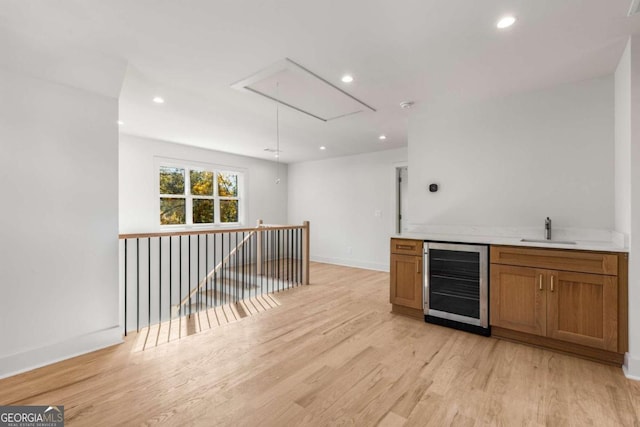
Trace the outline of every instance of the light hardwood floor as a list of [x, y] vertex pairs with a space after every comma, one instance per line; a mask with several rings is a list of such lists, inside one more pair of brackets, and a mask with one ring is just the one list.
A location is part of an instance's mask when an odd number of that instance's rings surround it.
[[0, 404], [64, 404], [67, 426], [100, 426], [152, 424], [179, 425], [254, 425], [277, 426], [300, 425], [401, 425], [434, 426], [515, 425], [640, 426], [640, 384], [624, 378], [621, 369], [544, 350], [431, 325], [390, 313], [389, 274], [323, 264], [312, 264], [310, 285], [274, 295], [281, 305], [236, 322], [223, 325], [143, 351], [135, 351], [137, 336], [130, 336], [124, 344], [0, 381]]

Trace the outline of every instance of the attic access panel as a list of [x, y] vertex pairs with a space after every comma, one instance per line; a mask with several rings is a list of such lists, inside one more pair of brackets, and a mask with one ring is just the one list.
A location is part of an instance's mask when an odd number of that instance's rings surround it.
[[289, 59], [285, 59], [236, 83], [232, 84], [233, 88], [251, 92], [267, 98], [305, 114], [325, 122], [369, 110], [374, 112], [377, 110], [309, 70]]

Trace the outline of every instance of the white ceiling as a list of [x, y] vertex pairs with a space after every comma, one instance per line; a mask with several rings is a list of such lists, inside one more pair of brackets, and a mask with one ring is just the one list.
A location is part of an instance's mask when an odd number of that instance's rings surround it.
[[[376, 109], [326, 123], [282, 107], [280, 113], [281, 161], [292, 162], [395, 148], [407, 145], [407, 111], [399, 108], [399, 103], [408, 100], [423, 103], [474, 100], [612, 74], [630, 33], [640, 31], [640, 15], [628, 18], [629, 0], [249, 0], [1, 0], [0, 13], [0, 65], [55, 79], [64, 83], [112, 95], [126, 64], [125, 78], [119, 96], [123, 132], [273, 160], [273, 154], [262, 150], [276, 145], [275, 104], [265, 98], [231, 88], [231, 84], [288, 57]], [[504, 14], [514, 14], [519, 20], [508, 30], [496, 30], [495, 23]], [[348, 85], [339, 81], [343, 73], [351, 73], [356, 80]], [[158, 94], [167, 101], [161, 106], [150, 100]], [[388, 135], [385, 143], [378, 140], [379, 134]]]

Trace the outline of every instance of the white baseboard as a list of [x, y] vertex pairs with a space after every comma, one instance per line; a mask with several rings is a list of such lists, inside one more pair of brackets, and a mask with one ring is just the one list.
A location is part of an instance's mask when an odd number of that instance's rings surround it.
[[347, 259], [331, 257], [311, 257], [311, 261], [338, 265], [357, 268], [387, 272], [389, 272], [389, 265], [383, 264], [373, 263], [362, 261]]
[[640, 381], [640, 359], [632, 357], [628, 351], [625, 355], [623, 369], [624, 375], [628, 378], [633, 380]]
[[115, 326], [113, 327], [76, 337], [68, 340], [43, 347], [29, 350], [11, 355], [0, 357], [0, 379], [15, 375], [57, 362], [104, 348], [123, 342], [122, 336], [123, 330], [121, 326]]

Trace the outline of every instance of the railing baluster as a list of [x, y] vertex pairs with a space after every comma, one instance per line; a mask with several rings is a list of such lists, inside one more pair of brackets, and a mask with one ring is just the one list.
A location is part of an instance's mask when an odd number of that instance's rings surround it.
[[236, 247], [235, 245], [236, 250], [235, 254], [236, 264], [236, 281], [235, 285], [236, 291], [236, 295], [233, 302], [237, 303], [240, 299], [241, 291], [240, 287], [241, 271], [241, 256], [240, 249], [238, 249], [238, 241], [241, 233], [235, 232], [236, 240]]
[[[179, 301], [182, 301], [182, 291], [183, 287], [182, 284], [183, 280], [182, 267], [182, 235], [180, 235], [179, 238]], [[182, 305], [180, 305], [179, 310], [179, 315], [182, 316], [183, 314]]]
[[148, 300], [148, 321], [147, 328], [149, 328], [151, 324], [151, 238], [147, 238], [148, 250], [148, 296], [147, 294]]
[[[225, 304], [229, 304], [231, 302], [232, 292], [233, 269], [230, 264], [229, 269], [227, 276], [225, 296]], [[229, 256], [231, 249], [231, 233], [228, 234], [227, 255], [225, 256]], [[231, 258], [228, 259], [231, 261]]]
[[235, 246], [236, 250], [235, 254], [236, 264], [236, 278], [235, 287], [236, 291], [235, 294], [234, 303], [238, 303], [240, 296], [240, 274], [241, 270], [240, 261], [240, 251], [238, 248], [238, 241], [240, 234], [236, 232], [235, 234], [236, 240], [236, 244]]
[[140, 267], [139, 245], [139, 239], [136, 239], [136, 254], [137, 260], [136, 264], [137, 272], [137, 291], [136, 295], [137, 315], [136, 331], [139, 332], [139, 328], [140, 308], [139, 299], [140, 277], [140, 270], [139, 265]]
[[[209, 241], [209, 234], [205, 235], [205, 259], [206, 271], [209, 272], [209, 257], [208, 253]], [[208, 310], [209, 306], [209, 290], [210, 278], [207, 278], [205, 289], [205, 309]]]
[[302, 233], [300, 229], [298, 229], [297, 231], [296, 229], [296, 234], [297, 256], [296, 261], [297, 278], [298, 284], [301, 284], [301, 237]]
[[257, 234], [254, 234], [249, 240], [249, 259], [250, 257], [249, 265], [250, 283], [249, 294], [249, 298], [251, 298], [251, 289], [253, 286], [254, 294], [254, 298], [256, 291], [256, 283], [254, 283], [254, 280], [257, 280], [257, 271], [254, 267], [254, 260], [257, 261], [257, 257], [254, 257], [254, 239], [257, 239]]
[[[218, 299], [217, 294], [217, 280], [218, 274], [219, 273], [215, 272], [213, 278], [213, 284], [214, 288], [213, 293], [214, 303], [214, 307], [217, 307], [217, 303]], [[217, 235], [214, 234], [213, 238], [214, 242], [213, 249], [214, 253], [213, 257], [214, 263], [214, 265], [217, 265], [216, 256], [217, 248], [216, 250], [217, 244]]]
[[[234, 254], [235, 261], [234, 272], [235, 270], [234, 287], [234, 294], [233, 303], [237, 302], [238, 300], [239, 289], [238, 288], [238, 272], [239, 274], [238, 267], [239, 269], [238, 262], [238, 251], [236, 250]], [[234, 243], [235, 243], [234, 247], [237, 248], [238, 242], [238, 232], [234, 233]]]
[[240, 237], [240, 233], [236, 233], [236, 247], [235, 245], [236, 250], [235, 254], [236, 264], [236, 282], [235, 286], [236, 290], [236, 296], [234, 300], [237, 303], [240, 299], [241, 291], [240, 287], [241, 271], [241, 252], [238, 248], [238, 241]]
[[291, 285], [292, 281], [291, 259], [293, 244], [292, 234], [293, 230], [287, 230], [288, 251], [287, 262], [287, 268], [289, 285]]
[[[225, 301], [225, 278], [226, 274], [225, 273], [225, 269], [224, 265], [222, 265], [221, 272], [222, 273], [221, 278], [221, 304], [224, 305]], [[223, 233], [221, 240], [221, 259], [224, 259], [224, 235]]]
[[[245, 286], [246, 281], [245, 268], [245, 262], [246, 260], [245, 255], [246, 251], [245, 244], [243, 244], [242, 249], [242, 257], [241, 255], [242, 262], [241, 266], [242, 280], [241, 292], [242, 298], [240, 299], [244, 300], [245, 296]], [[244, 242], [245, 237], [245, 233], [243, 231], [242, 233], [242, 241]]]
[[265, 230], [265, 238], [263, 244], [265, 245], [265, 249], [263, 251], [263, 257], [265, 261], [265, 270], [264, 268], [266, 287], [266, 293], [269, 294], [270, 267], [269, 263], [270, 249], [269, 251], [270, 245], [270, 232]]
[[169, 311], [169, 318], [171, 322], [173, 316], [171, 311], [172, 301], [172, 268], [172, 240], [173, 240], [172, 236], [169, 236]]
[[191, 284], [191, 235], [188, 235], [188, 278], [187, 283], [188, 281], [189, 295], [189, 317], [191, 317], [192, 311], [192, 305]]
[[[198, 234], [197, 237], [197, 272], [196, 276], [197, 278], [196, 283], [199, 284], [200, 278], [200, 234]], [[200, 295], [201, 293], [199, 289], [198, 290], [196, 294], [196, 302], [197, 310], [199, 313], [200, 309]]]
[[127, 277], [128, 273], [127, 250], [127, 245], [128, 239], [124, 239], [124, 335], [127, 336], [127, 301], [128, 287], [127, 285], [128, 281]]
[[158, 288], [159, 300], [159, 306], [158, 322], [161, 323], [162, 321], [162, 237], [160, 236], [158, 240], [159, 250], [159, 262], [158, 260], [159, 268], [159, 284]]

